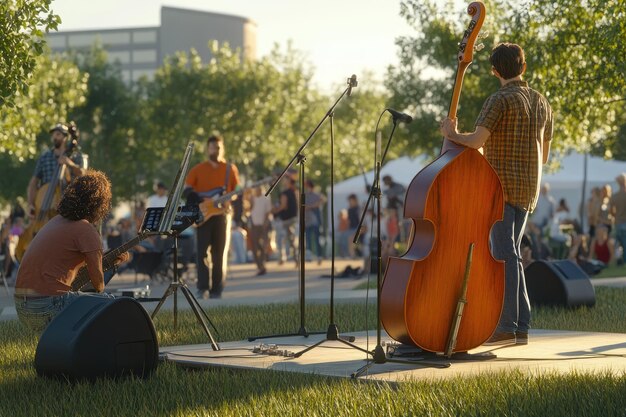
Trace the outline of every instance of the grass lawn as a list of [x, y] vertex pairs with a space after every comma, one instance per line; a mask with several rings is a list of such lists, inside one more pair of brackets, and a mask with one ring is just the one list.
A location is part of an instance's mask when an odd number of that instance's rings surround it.
[[[37, 377], [33, 365], [37, 338], [15, 322], [0, 323], [0, 416], [270, 416], [365, 416], [410, 415], [448, 416], [471, 415], [500, 416], [626, 416], [626, 375], [615, 376], [605, 373], [560, 375], [556, 374], [527, 375], [514, 371], [451, 379], [446, 381], [410, 381], [401, 384], [365, 383], [350, 380], [267, 371], [187, 370], [170, 363], [161, 363], [153, 376], [145, 380], [128, 379], [69, 384]], [[534, 327], [556, 329], [626, 333], [626, 289], [597, 288], [597, 307], [571, 310], [548, 308], [534, 309]], [[294, 304], [214, 308], [207, 311], [220, 331], [219, 341], [240, 340], [248, 336], [295, 331], [299, 322], [298, 306]], [[190, 313], [179, 313], [179, 332], [173, 333], [173, 315], [162, 311], [155, 320], [160, 346], [205, 343], [206, 338]], [[336, 319], [342, 332], [375, 328], [374, 305], [352, 304], [337, 304]], [[307, 328], [326, 330], [328, 306], [312, 305], [307, 307]]]
[[[609, 265], [598, 274], [591, 277], [589, 279], [600, 278], [617, 278], [626, 277], [626, 265]], [[368, 282], [367, 277], [365, 277], [357, 284], [356, 284], [354, 289], [364, 289], [368, 288], [376, 290], [376, 280], [377, 278], [375, 274], [371, 274]]]
[[607, 278], [622, 277], [626, 277], [626, 265], [609, 265], [598, 274], [591, 278]]

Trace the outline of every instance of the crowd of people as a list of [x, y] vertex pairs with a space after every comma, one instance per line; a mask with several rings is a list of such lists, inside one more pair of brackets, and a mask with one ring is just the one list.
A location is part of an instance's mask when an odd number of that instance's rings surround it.
[[619, 174], [616, 179], [619, 189], [614, 194], [610, 184], [592, 188], [590, 197], [584, 204], [585, 222], [584, 226], [580, 223], [578, 214], [572, 211], [565, 199], [556, 200], [550, 193], [550, 186], [547, 182], [542, 185], [536, 209], [528, 221], [523, 242], [524, 249], [523, 258], [526, 265], [535, 260], [560, 259], [569, 259], [575, 262], [590, 275], [595, 275], [608, 265], [621, 265], [625, 262], [626, 228], [626, 174]]

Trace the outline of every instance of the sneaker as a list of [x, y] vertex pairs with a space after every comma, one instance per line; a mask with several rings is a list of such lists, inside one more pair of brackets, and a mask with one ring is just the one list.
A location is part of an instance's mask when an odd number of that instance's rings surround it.
[[495, 332], [487, 341], [482, 344], [485, 346], [495, 346], [512, 345], [516, 344], [516, 336], [514, 332]]
[[527, 345], [528, 343], [528, 332], [524, 332], [518, 331], [515, 333], [516, 339], [516, 344], [519, 345]]
[[259, 271], [255, 274], [258, 276], [265, 275], [266, 273], [266, 269], [264, 268], [260, 270], [257, 270]]
[[210, 292], [209, 297], [212, 299], [220, 299], [222, 298], [221, 293], [215, 292]]

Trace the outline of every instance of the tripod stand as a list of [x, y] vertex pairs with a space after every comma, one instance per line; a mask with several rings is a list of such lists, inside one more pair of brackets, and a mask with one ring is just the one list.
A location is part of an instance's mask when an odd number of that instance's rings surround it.
[[178, 291], [180, 290], [185, 297], [197, 320], [208, 337], [213, 350], [216, 351], [221, 349], [209, 330], [207, 323], [211, 325], [217, 333], [216, 328], [184, 282], [179, 278], [178, 263], [178, 243], [179, 231], [171, 231], [163, 233], [167, 236], [174, 238], [173, 263], [173, 277], [171, 282], [153, 312], [150, 318], [154, 319], [164, 302], [170, 295], [174, 295], [173, 307], [174, 317], [174, 329], [177, 330]]
[[[296, 153], [292, 159], [268, 190], [265, 195], [268, 196], [273, 190], [296, 160], [299, 165], [299, 183], [300, 189], [299, 220], [299, 293], [300, 317], [300, 328], [296, 333], [275, 335], [258, 337], [249, 337], [247, 341], [251, 341], [261, 338], [297, 336], [302, 336], [307, 337], [311, 334], [321, 334], [319, 333], [309, 333], [305, 326], [305, 256], [306, 252], [305, 243], [305, 209], [306, 205], [305, 184], [305, 167], [306, 158], [302, 152], [327, 118], [330, 118], [331, 134], [331, 208], [333, 205], [333, 158], [333, 117], [335, 108], [345, 95], [350, 96], [352, 89], [358, 85], [356, 75], [352, 75], [347, 81], [348, 86], [328, 111]], [[334, 238], [332, 239], [331, 272], [331, 323], [333, 315], [334, 271]], [[338, 332], [335, 325], [330, 325], [334, 327], [334, 331], [329, 327], [326, 338], [335, 337], [339, 340]], [[295, 354], [299, 356], [316, 345]], [[331, 218], [333, 234], [334, 232], [334, 218]], [[348, 338], [353, 341], [353, 337]]]
[[450, 366], [450, 363], [436, 361], [426, 361], [424, 356], [414, 358], [414, 360], [401, 360], [388, 358], [382, 345], [382, 326], [380, 314], [381, 314], [381, 298], [380, 294], [382, 285], [382, 252], [381, 229], [381, 206], [382, 192], [380, 186], [380, 175], [381, 167], [390, 146], [391, 141], [401, 115], [393, 110], [393, 127], [391, 131], [382, 157], [379, 159], [379, 144], [377, 139], [375, 154], [375, 176], [372, 187], [362, 214], [354, 240], [355, 244], [359, 238], [359, 231], [363, 222], [372, 198], [376, 198], [377, 256], [376, 270], [377, 278], [377, 342], [373, 351], [364, 351], [374, 359], [350, 375], [354, 378], [359, 377], [375, 364], [393, 363], [446, 368]]

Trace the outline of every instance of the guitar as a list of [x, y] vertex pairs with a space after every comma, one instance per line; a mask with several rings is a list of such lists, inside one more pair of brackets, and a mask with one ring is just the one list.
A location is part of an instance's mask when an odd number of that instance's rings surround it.
[[[115, 273], [107, 273], [116, 266], [115, 260], [122, 254], [131, 249], [142, 241], [151, 236], [162, 234], [156, 228], [160, 215], [163, 208], [149, 208], [144, 217], [142, 224], [142, 231], [137, 236], [116, 248], [110, 250], [104, 254], [102, 260], [105, 285], [111, 280]], [[172, 230], [181, 231], [188, 227], [188, 225], [198, 221], [201, 217], [199, 211], [189, 207], [185, 206], [180, 208], [174, 219]], [[72, 291], [79, 291], [91, 282], [86, 265], [80, 268], [71, 286]]]
[[[116, 266], [115, 261], [118, 256], [132, 248], [150, 236], [160, 234], [157, 232], [145, 232], [140, 234], [118, 247], [109, 251], [103, 255], [102, 264], [103, 262], [103, 272], [105, 272], [105, 285], [110, 281], [114, 274], [106, 274], [109, 271]], [[86, 265], [81, 267], [77, 273], [75, 278], [71, 285], [72, 291], [79, 291], [91, 282], [89, 276], [87, 267]]]
[[246, 189], [255, 188], [265, 184], [271, 183], [275, 178], [273, 177], [267, 177], [261, 180], [260, 180], [241, 188], [220, 196], [216, 196], [214, 190], [206, 192], [197, 193], [199, 197], [203, 198], [203, 201], [199, 203], [199, 207], [204, 219], [200, 222], [195, 224], [195, 228], [203, 224], [211, 217], [215, 215], [223, 214], [225, 211], [223, 203], [230, 201], [235, 197], [243, 193]]

